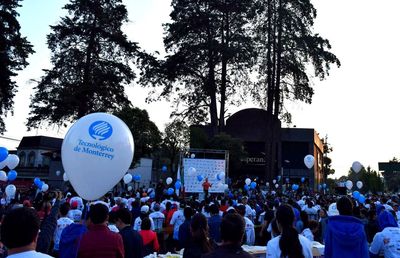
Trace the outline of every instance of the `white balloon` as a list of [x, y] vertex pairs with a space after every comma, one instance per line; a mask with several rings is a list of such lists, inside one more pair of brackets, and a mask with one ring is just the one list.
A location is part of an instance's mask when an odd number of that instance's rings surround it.
[[356, 161], [355, 162], [354, 161], [352, 165], [352, 169], [355, 173], [359, 173], [360, 172], [362, 168], [362, 164], [360, 162]]
[[2, 181], [6, 182], [8, 179], [7, 175], [4, 171], [0, 171], [0, 181]]
[[189, 167], [188, 171], [188, 175], [190, 176], [194, 176], [196, 172], [196, 169], [193, 167]]
[[279, 184], [275, 184], [275, 188], [278, 188], [279, 186]]
[[251, 181], [251, 179], [250, 178], [246, 178], [245, 181], [245, 182], [246, 185], [250, 185]]
[[166, 180], [166, 182], [169, 186], [173, 181], [171, 177], [170, 177], [169, 176]]
[[269, 187], [270, 183], [268, 182], [266, 182], [266, 186]]
[[15, 197], [16, 189], [15, 185], [11, 184], [7, 186], [5, 190], [6, 194], [8, 197], [13, 198]]
[[42, 192], [46, 192], [49, 188], [48, 184], [43, 184], [41, 190]]
[[116, 185], [124, 175], [131, 164], [134, 151], [134, 143], [132, 135], [129, 129], [124, 122], [117, 117], [110, 114], [102, 113], [93, 113], [79, 119], [69, 130], [63, 142], [61, 151], [62, 157], [62, 163], [71, 184], [79, 195], [86, 200], [95, 200], [100, 198]]
[[313, 155], [306, 155], [304, 158], [304, 163], [308, 169], [311, 169], [314, 165], [315, 160]]
[[62, 171], [57, 170], [56, 172], [56, 176], [60, 176], [61, 172]]
[[276, 179], [273, 179], [272, 183], [273, 182], [274, 185], [276, 183]]
[[125, 184], [129, 184], [132, 180], [132, 175], [129, 173], [127, 174], [123, 177], [123, 180]]
[[9, 154], [6, 159], [5, 162], [7, 166], [10, 170], [12, 170], [18, 166], [19, 162], [20, 161], [18, 156], [15, 154]]
[[356, 185], [358, 189], [361, 189], [363, 187], [363, 183], [361, 181], [357, 181]]
[[227, 190], [229, 188], [228, 184], [224, 184], [223, 186], [224, 190]]
[[67, 182], [68, 181], [68, 177], [66, 173], [64, 171], [63, 177], [63, 181]]
[[352, 181], [348, 180], [348, 182], [347, 180], [345, 184], [347, 189], [350, 190], [352, 189], [353, 185]]
[[132, 191], [133, 187], [132, 189], [132, 186], [128, 186], [128, 191]]
[[194, 159], [196, 155], [193, 153], [192, 153], [190, 157], [193, 159]]

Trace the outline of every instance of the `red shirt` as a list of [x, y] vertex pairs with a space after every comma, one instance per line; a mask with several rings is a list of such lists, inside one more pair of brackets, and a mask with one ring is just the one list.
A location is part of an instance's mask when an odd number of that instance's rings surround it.
[[159, 250], [159, 244], [157, 236], [157, 234], [151, 230], [142, 230], [139, 232], [141, 236], [143, 241], [143, 245], [147, 245], [153, 242], [153, 250], [156, 252], [160, 251]]
[[202, 185], [204, 190], [210, 190], [208, 189], [212, 186], [211, 185], [208, 181], [206, 183], [205, 181]]
[[82, 237], [79, 245], [78, 258], [109, 258], [113, 257], [118, 258], [124, 258], [124, 247], [122, 238], [120, 234], [116, 233], [110, 231], [106, 225], [89, 225], [88, 230]]

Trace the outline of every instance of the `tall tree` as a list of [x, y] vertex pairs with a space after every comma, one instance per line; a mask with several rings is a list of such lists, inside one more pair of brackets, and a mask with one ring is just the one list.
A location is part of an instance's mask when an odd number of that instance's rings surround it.
[[328, 75], [331, 65], [335, 65], [340, 66], [340, 61], [334, 54], [330, 52], [331, 46], [328, 40], [313, 32], [313, 27], [317, 12], [310, 0], [257, 0], [259, 14], [254, 21], [257, 38], [259, 55], [258, 72], [258, 80], [253, 91], [255, 99], [266, 108], [269, 114], [277, 116], [283, 114], [282, 109], [284, 106], [284, 99], [291, 99], [303, 101], [307, 103], [311, 103], [314, 92], [311, 84], [312, 75], [307, 72], [314, 71], [314, 76], [322, 80]]
[[70, 3], [65, 5], [64, 9], [68, 10], [68, 15], [62, 18], [58, 24], [51, 27], [52, 33], [48, 35], [48, 45], [52, 53], [51, 61], [53, 66], [51, 70], [44, 70], [45, 74], [35, 87], [36, 91], [32, 99], [30, 116], [27, 124], [29, 128], [40, 126], [43, 120], [51, 124], [62, 124], [68, 121], [72, 121], [92, 112], [112, 112], [130, 104], [124, 91], [124, 85], [129, 85], [136, 76], [130, 66], [132, 60], [138, 53], [138, 48], [136, 44], [128, 40], [126, 35], [122, 32], [121, 27], [127, 20], [127, 11], [121, 0], [70, 0]]
[[27, 59], [30, 54], [34, 53], [32, 46], [26, 38], [21, 35], [20, 30], [20, 25], [17, 19], [19, 15], [15, 8], [20, 7], [19, 0], [0, 0], [0, 133], [5, 132], [5, 125], [3, 119], [9, 111], [13, 112], [13, 98], [17, 90], [17, 85], [13, 78], [18, 74], [16, 73], [28, 65]]
[[185, 122], [180, 120], [175, 120], [166, 125], [163, 135], [163, 140], [162, 144], [163, 150], [164, 155], [169, 158], [171, 166], [170, 171], [175, 173], [175, 166], [179, 156], [179, 152], [183, 151], [189, 147], [190, 135], [189, 128]]
[[210, 121], [214, 134], [223, 130], [226, 108], [226, 104], [233, 101], [232, 96], [237, 92], [237, 87], [248, 82], [249, 71], [255, 55], [250, 33], [250, 29], [246, 26], [252, 15], [253, 0], [236, 1], [230, 0], [172, 0], [173, 10], [170, 15], [172, 22], [165, 25], [166, 35], [164, 39], [167, 56], [164, 61], [150, 58], [143, 63], [144, 75], [141, 80], [142, 84], [153, 87], [162, 85], [161, 97], [169, 97], [176, 92], [175, 99], [178, 109], [173, 114], [194, 122], [201, 122]]

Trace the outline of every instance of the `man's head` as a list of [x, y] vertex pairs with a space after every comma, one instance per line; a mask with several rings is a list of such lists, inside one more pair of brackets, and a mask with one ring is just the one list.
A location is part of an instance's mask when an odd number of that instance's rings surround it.
[[61, 217], [63, 217], [67, 216], [68, 213], [70, 209], [70, 206], [68, 202], [63, 203], [60, 207], [60, 213]]
[[243, 205], [239, 205], [236, 207], [236, 211], [242, 216], [244, 216], [246, 211], [246, 207]]
[[150, 230], [151, 228], [151, 222], [149, 218], [150, 217], [146, 217], [142, 219], [141, 228], [141, 230]]
[[94, 224], [102, 224], [106, 222], [108, 218], [108, 209], [105, 205], [101, 203], [96, 203], [98, 204], [91, 205], [90, 208], [89, 215], [90, 221]]
[[184, 216], [186, 220], [190, 220], [193, 214], [193, 211], [191, 207], [185, 207], [184, 210]]
[[132, 216], [130, 211], [126, 208], [121, 208], [123, 209], [118, 209], [116, 212], [116, 225], [119, 229], [123, 229], [125, 227], [130, 225], [132, 220]]
[[219, 215], [219, 210], [217, 205], [216, 204], [212, 204], [209, 209], [212, 216], [213, 215]]
[[10, 250], [15, 248], [26, 247], [30, 247], [33, 251], [36, 247], [36, 243], [40, 225], [40, 220], [35, 210], [27, 207], [23, 207], [21, 208], [13, 209], [5, 216], [3, 222], [1, 226], [1, 240], [4, 245]]
[[240, 244], [243, 238], [243, 237], [245, 230], [245, 223], [243, 218], [239, 214], [233, 213], [232, 214], [228, 214], [222, 219], [221, 224], [221, 239], [226, 243]]
[[351, 201], [347, 196], [343, 196], [338, 200], [336, 204], [337, 206], [337, 210], [338, 210], [340, 215], [343, 215], [352, 216], [353, 212], [353, 205]]
[[205, 181], [206, 182], [208, 182], [208, 178], [206, 176]]

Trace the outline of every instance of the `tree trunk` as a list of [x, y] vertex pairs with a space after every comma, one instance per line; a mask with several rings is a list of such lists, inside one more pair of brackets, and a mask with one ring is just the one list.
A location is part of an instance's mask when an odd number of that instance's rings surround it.
[[281, 105], [284, 103], [281, 103], [281, 97], [282, 92], [280, 86], [281, 67], [282, 53], [282, 33], [283, 29], [282, 20], [282, 0], [278, 0], [278, 21], [277, 28], [278, 26], [277, 45], [277, 51], [276, 55], [277, 59], [276, 73], [275, 94], [275, 102], [274, 115], [278, 117], [280, 113]]
[[210, 98], [210, 103], [209, 107], [211, 124], [212, 130], [213, 135], [216, 135], [218, 131], [218, 118], [217, 109], [216, 90], [215, 75], [215, 71], [214, 52], [213, 39], [211, 33], [211, 29], [209, 25], [208, 30], [208, 76], [207, 80], [206, 91], [208, 95]]
[[267, 35], [268, 39], [267, 40], [267, 58], [266, 56], [267, 62], [267, 111], [268, 115], [272, 115], [273, 105], [273, 85], [272, 62], [271, 58], [273, 41], [272, 43], [272, 34], [273, 29], [272, 24], [272, 4], [271, 4], [273, 0], [268, 0], [267, 3]]
[[227, 60], [226, 51], [229, 46], [229, 33], [228, 10], [225, 11], [227, 12], [223, 14], [223, 18], [221, 34], [222, 34], [221, 38], [222, 46], [222, 51], [221, 64], [222, 68], [221, 75], [221, 82], [220, 93], [221, 97], [220, 106], [219, 129], [219, 133], [220, 132], [224, 131], [225, 125], [225, 110], [227, 79]]

